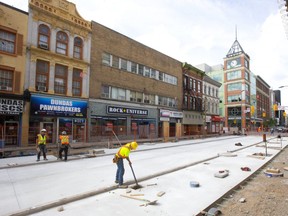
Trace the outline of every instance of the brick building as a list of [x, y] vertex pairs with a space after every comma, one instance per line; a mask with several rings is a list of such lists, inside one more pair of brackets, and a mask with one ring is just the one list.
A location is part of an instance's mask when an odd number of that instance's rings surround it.
[[79, 14], [74, 4], [65, 0], [29, 0], [29, 11], [27, 49], [26, 78], [25, 87], [31, 94], [30, 102], [26, 103], [26, 110], [25, 114], [27, 117], [26, 122], [30, 123], [24, 126], [27, 138], [23, 141], [23, 145], [31, 144], [35, 145], [35, 137], [42, 127], [48, 131], [48, 143], [56, 143], [58, 139], [58, 134], [65, 130], [73, 142], [82, 142], [86, 141], [86, 123], [89, 92], [90, 59], [91, 39], [91, 22], [84, 20]]
[[25, 72], [26, 46], [25, 42], [27, 38], [27, 31], [28, 13], [0, 2], [0, 148], [4, 146], [9, 147], [20, 146], [22, 138], [22, 124], [27, 120], [23, 115], [25, 97], [23, 88], [24, 82]]
[[95, 22], [92, 22], [91, 70], [90, 78], [89, 105], [88, 113], [89, 121], [90, 141], [97, 141], [107, 139], [111, 134], [111, 128], [121, 139], [136, 139], [140, 138], [145, 139], [181, 135], [181, 129], [182, 113], [177, 110], [181, 108], [182, 88], [182, 74], [181, 67], [182, 63], [119, 33]]

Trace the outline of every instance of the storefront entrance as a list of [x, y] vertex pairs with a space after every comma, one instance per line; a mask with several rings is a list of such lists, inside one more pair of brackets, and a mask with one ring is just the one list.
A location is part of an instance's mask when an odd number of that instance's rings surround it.
[[[55, 128], [54, 130], [55, 126], [53, 122], [40, 122], [40, 130], [42, 129], [46, 129], [47, 133], [45, 134], [47, 134], [47, 138], [46, 143], [55, 143], [56, 141]], [[40, 133], [40, 132], [41, 131], [37, 132]], [[35, 138], [36, 140], [36, 137]]]
[[17, 146], [18, 144], [18, 138], [19, 126], [19, 122], [13, 121], [5, 121], [4, 124], [4, 133], [5, 147], [13, 146]]
[[86, 119], [66, 118], [58, 118], [59, 126], [59, 128], [58, 135], [62, 135], [61, 134], [64, 130], [68, 136], [69, 134], [70, 140], [70, 142], [84, 142], [85, 140], [85, 132], [86, 134], [85, 127]]

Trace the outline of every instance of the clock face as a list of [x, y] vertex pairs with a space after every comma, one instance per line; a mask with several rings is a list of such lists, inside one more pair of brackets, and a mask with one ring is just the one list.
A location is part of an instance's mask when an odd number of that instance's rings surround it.
[[232, 60], [230, 64], [231, 67], [235, 67], [237, 65], [237, 61], [236, 60]]

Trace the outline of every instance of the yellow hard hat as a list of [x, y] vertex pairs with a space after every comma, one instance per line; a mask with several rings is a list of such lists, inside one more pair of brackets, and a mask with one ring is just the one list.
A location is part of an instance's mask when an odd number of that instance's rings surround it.
[[130, 145], [133, 150], [135, 150], [138, 146], [137, 142], [131, 142], [131, 144]]

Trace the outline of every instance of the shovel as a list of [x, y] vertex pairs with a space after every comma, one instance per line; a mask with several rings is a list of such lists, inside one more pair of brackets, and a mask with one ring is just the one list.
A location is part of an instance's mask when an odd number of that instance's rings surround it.
[[137, 189], [141, 188], [143, 187], [139, 185], [137, 180], [133, 169], [132, 164], [129, 163], [133, 176], [135, 181], [136, 185], [131, 187], [131, 188], [136, 190]]

